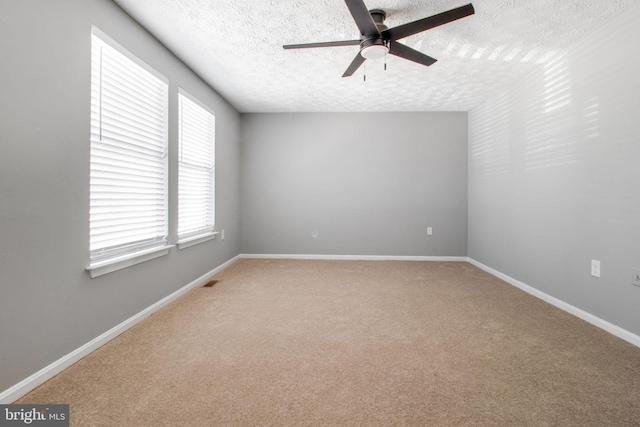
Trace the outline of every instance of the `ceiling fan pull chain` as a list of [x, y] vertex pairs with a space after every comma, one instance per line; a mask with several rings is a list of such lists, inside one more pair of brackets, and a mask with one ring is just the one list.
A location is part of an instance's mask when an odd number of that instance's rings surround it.
[[384, 71], [388, 70], [387, 69], [387, 53], [385, 53], [384, 60]]
[[365, 61], [363, 68], [363, 81], [366, 82], [366, 63]]

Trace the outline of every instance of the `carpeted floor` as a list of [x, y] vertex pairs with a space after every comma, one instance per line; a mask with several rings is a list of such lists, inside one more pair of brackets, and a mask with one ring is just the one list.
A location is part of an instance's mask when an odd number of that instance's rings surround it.
[[195, 289], [88, 356], [15, 403], [70, 403], [71, 424], [86, 426], [379, 426], [405, 425], [426, 426], [640, 426], [640, 349], [513, 287], [466, 263], [446, 262], [256, 260], [241, 259], [215, 278], [221, 281], [213, 287]]

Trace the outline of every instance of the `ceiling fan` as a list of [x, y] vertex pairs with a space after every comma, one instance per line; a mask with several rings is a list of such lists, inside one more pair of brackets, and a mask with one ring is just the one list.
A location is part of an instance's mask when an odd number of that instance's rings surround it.
[[350, 11], [361, 34], [360, 39], [354, 40], [337, 41], [313, 43], [284, 45], [283, 49], [291, 49], [329, 47], [360, 45], [360, 50], [345, 72], [342, 77], [349, 77], [368, 59], [375, 59], [384, 57], [387, 53], [427, 66], [433, 65], [437, 60], [405, 45], [397, 42], [398, 40], [468, 16], [475, 13], [474, 7], [469, 4], [435, 15], [418, 20], [389, 29], [384, 23], [386, 12], [380, 9], [367, 10], [363, 0], [344, 0]]

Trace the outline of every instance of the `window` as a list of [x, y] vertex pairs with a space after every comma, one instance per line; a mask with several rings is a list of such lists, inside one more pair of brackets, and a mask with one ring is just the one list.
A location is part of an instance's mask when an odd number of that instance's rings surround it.
[[[168, 84], [145, 65], [94, 28], [92, 37], [91, 82], [90, 187], [90, 265], [88, 269], [94, 277], [168, 252], [167, 189], [167, 120]], [[100, 268], [131, 259], [136, 261], [105, 270]]]
[[185, 92], [181, 90], [178, 97], [179, 103], [179, 148], [178, 171], [178, 240], [179, 247], [188, 246], [188, 243], [197, 243], [214, 237], [215, 211], [215, 183], [214, 179], [215, 157], [215, 115], [199, 104]]

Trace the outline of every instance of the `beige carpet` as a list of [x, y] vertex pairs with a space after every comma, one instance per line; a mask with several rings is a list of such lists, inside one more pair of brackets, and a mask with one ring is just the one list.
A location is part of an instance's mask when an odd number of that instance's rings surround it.
[[395, 425], [440, 426], [461, 425], [500, 426], [640, 426], [640, 349], [514, 288], [467, 263], [267, 260], [240, 260], [217, 277], [221, 281], [213, 287], [194, 290], [93, 353], [21, 399], [18, 403], [69, 403], [72, 425], [95, 426], [390, 426]]

